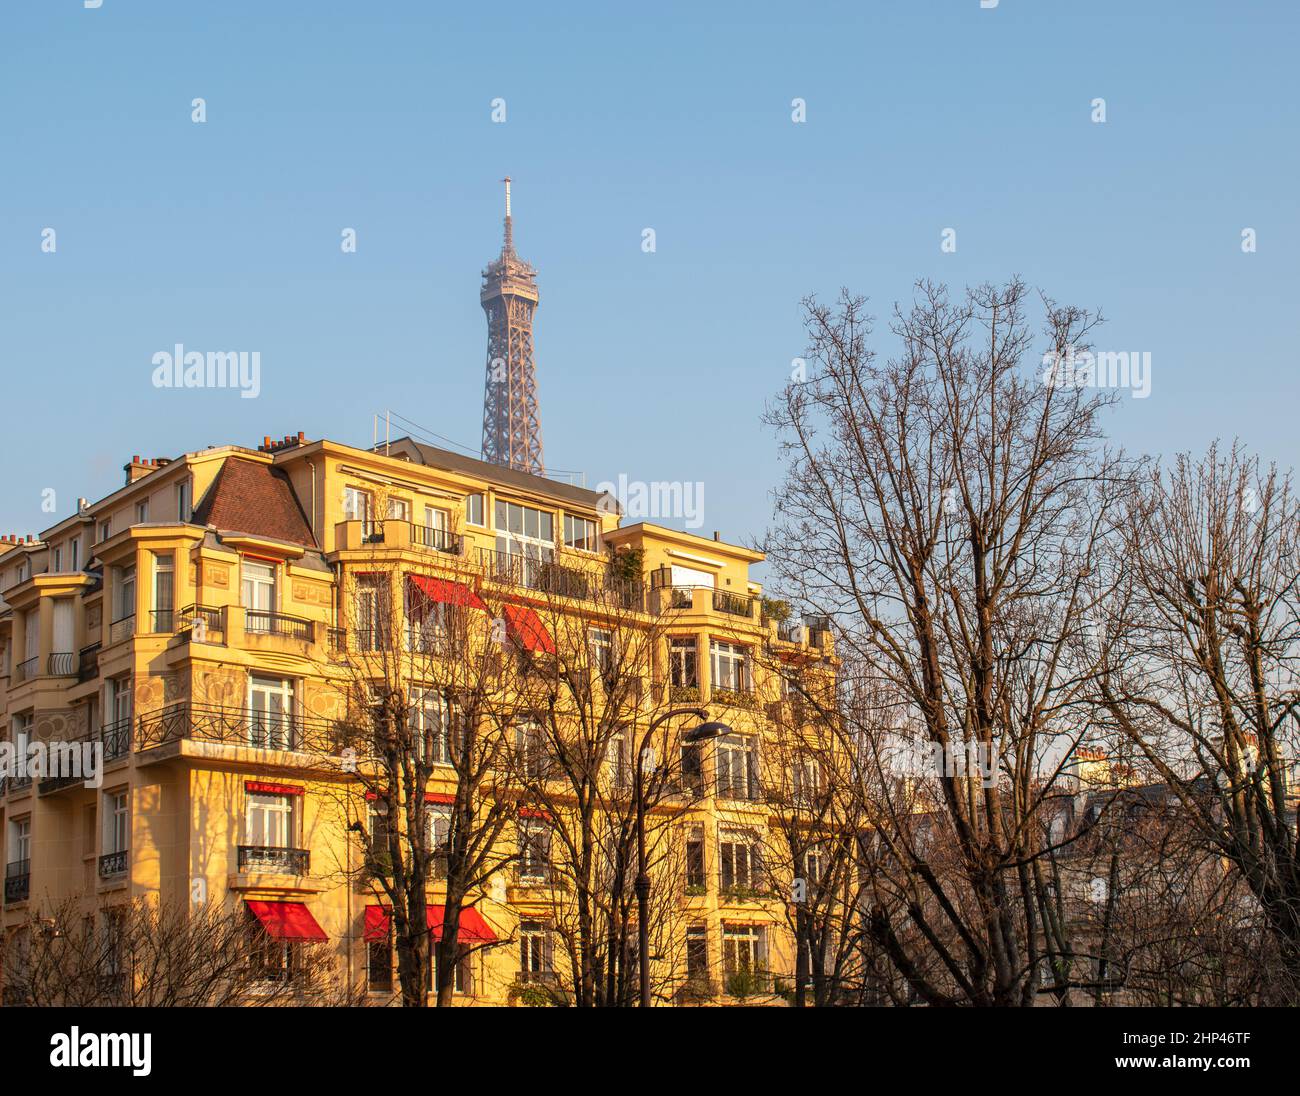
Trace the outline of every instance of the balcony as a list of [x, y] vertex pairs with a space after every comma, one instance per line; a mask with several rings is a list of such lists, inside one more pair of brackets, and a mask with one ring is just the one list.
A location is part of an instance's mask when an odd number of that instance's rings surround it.
[[[127, 717], [64, 742], [78, 746], [87, 743], [100, 743], [102, 747], [102, 758], [105, 763], [121, 759], [129, 754], [131, 742], [131, 719]], [[37, 789], [42, 795], [83, 782], [88, 775], [77, 766], [78, 771], [42, 776]], [[55, 747], [63, 743], [50, 743], [49, 755], [52, 763], [56, 755]]]
[[111, 622], [110, 627], [109, 643], [114, 644], [126, 640], [135, 634], [135, 614], [126, 615]]
[[4, 887], [4, 902], [8, 904], [28, 900], [30, 891], [30, 860], [21, 860], [6, 865]]
[[245, 609], [245, 635], [271, 635], [298, 640], [310, 644], [314, 637], [314, 622], [308, 620], [269, 610]]
[[712, 596], [713, 611], [749, 619], [754, 619], [756, 599], [748, 595], [742, 595], [719, 589], [714, 589]]
[[302, 752], [332, 756], [337, 754], [345, 736], [335, 721], [275, 714], [243, 708], [199, 705], [183, 702], [174, 704], [139, 718], [137, 750], [146, 751], [179, 741], [188, 740], [281, 751]]
[[747, 878], [730, 877], [727, 873], [722, 873], [719, 878], [719, 901], [726, 904], [764, 901], [772, 895], [766, 880], [759, 875], [753, 873]]
[[23, 681], [32, 679], [37, 675], [39, 664], [39, 657], [33, 657], [15, 665], [13, 669], [13, 682], [16, 684]]
[[380, 546], [390, 549], [414, 549], [449, 555], [462, 555], [464, 551], [464, 538], [448, 530], [416, 524], [403, 519], [393, 518], [378, 520], [350, 518], [336, 524], [335, 550], [356, 550]]
[[463, 537], [448, 530], [413, 524], [409, 525], [410, 533], [410, 543], [414, 546], [428, 550], [460, 556], [463, 552]]
[[650, 574], [651, 591], [655, 594], [654, 605], [655, 611], [676, 610], [704, 613], [713, 612], [757, 622], [759, 599], [751, 595], [738, 593], [708, 585], [674, 585], [671, 580], [671, 572], [666, 568], [660, 568]]
[[603, 607], [638, 612], [645, 611], [645, 589], [640, 582], [619, 578], [604, 571], [575, 568], [557, 561], [552, 554], [545, 558], [484, 548], [479, 548], [479, 565], [487, 578], [501, 584], [515, 586], [554, 596], [592, 602]]
[[523, 985], [534, 985], [554, 987], [559, 985], [559, 978], [557, 972], [550, 970], [524, 970], [517, 973], [516, 982]]
[[308, 875], [310, 868], [310, 851], [302, 849], [242, 845], [237, 847], [237, 871], [241, 874], [268, 874], [302, 876]]
[[97, 642], [81, 649], [78, 656], [77, 676], [78, 682], [82, 683], [93, 680], [98, 676], [98, 658], [101, 647], [101, 643]]
[[111, 879], [125, 875], [128, 866], [129, 854], [125, 849], [101, 855], [98, 860], [98, 874], [101, 879]]
[[73, 652], [68, 652], [54, 652], [49, 655], [47, 663], [47, 675], [55, 677], [68, 677], [76, 675], [77, 655]]
[[712, 703], [734, 707], [747, 708], [754, 708], [758, 705], [752, 686], [746, 684], [735, 687], [727, 687], [713, 686], [710, 690], [710, 698]]

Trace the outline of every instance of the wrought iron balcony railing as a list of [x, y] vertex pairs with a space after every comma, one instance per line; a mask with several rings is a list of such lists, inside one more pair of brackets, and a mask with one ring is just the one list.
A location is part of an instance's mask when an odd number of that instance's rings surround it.
[[134, 612], [111, 622], [109, 643], [116, 643], [132, 637], [135, 632], [135, 617]]
[[175, 626], [175, 633], [188, 632], [192, 641], [216, 644], [225, 644], [225, 612], [223, 608], [198, 605], [190, 605], [176, 613]]
[[463, 553], [463, 537], [448, 530], [411, 523], [410, 528], [410, 540], [413, 545], [433, 551], [459, 555]]
[[198, 705], [182, 701], [138, 718], [137, 749], [143, 751], [181, 740], [193, 740], [266, 749], [335, 755], [341, 747], [344, 733], [334, 721], [290, 715], [280, 715], [244, 708]]
[[54, 652], [49, 655], [47, 666], [47, 675], [61, 677], [75, 675], [77, 659], [75, 652], [68, 652]]
[[98, 862], [98, 873], [101, 878], [109, 878], [125, 874], [128, 866], [129, 853], [125, 850], [121, 850], [100, 855]]
[[5, 904], [27, 900], [30, 892], [30, 860], [25, 859], [7, 864], [5, 869], [4, 892]]
[[748, 595], [743, 595], [720, 589], [714, 589], [712, 599], [714, 611], [752, 619], [754, 615], [754, 610], [756, 599]]
[[274, 611], [247, 609], [245, 617], [245, 634], [268, 634], [290, 638], [311, 644], [314, 634], [314, 622]]
[[77, 678], [79, 682], [85, 682], [93, 679], [98, 676], [98, 656], [101, 647], [100, 643], [96, 642], [81, 649], [78, 656]]
[[303, 876], [308, 874], [310, 867], [310, 850], [294, 848], [242, 845], [237, 847], [237, 870], [241, 873], [261, 873]]
[[14, 665], [13, 680], [16, 683], [32, 678], [36, 676], [39, 664], [39, 657], [34, 657]]

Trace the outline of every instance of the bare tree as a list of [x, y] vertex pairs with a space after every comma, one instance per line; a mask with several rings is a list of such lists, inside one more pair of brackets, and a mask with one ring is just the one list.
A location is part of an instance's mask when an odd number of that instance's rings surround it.
[[5, 1005], [80, 1007], [179, 1007], [304, 1005], [342, 1005], [355, 1003], [323, 944], [272, 941], [261, 927], [236, 909], [221, 905], [162, 905], [142, 899], [95, 909], [80, 899], [68, 899], [48, 911], [34, 912], [7, 936], [3, 962]]
[[[901, 345], [897, 357], [880, 364], [868, 346], [871, 327], [862, 299], [843, 294], [837, 310], [807, 301], [812, 376], [788, 386], [766, 417], [780, 434], [787, 470], [767, 551], [785, 590], [839, 624], [838, 647], [851, 671], [848, 697], [840, 696], [844, 733], [863, 758], [862, 790], [876, 843], [869, 935], [920, 999], [932, 1004], [1029, 1005], [1043, 959], [1044, 849], [1036, 819], [1058, 787], [1059, 765], [1088, 725], [1083, 708], [1095, 650], [1085, 641], [1099, 596], [1090, 578], [1096, 555], [1113, 532], [1117, 499], [1127, 479], [1125, 464], [1100, 449], [1099, 419], [1114, 395], [1056, 382], [1037, 365], [1083, 351], [1098, 317], [1042, 299], [1046, 358], [1025, 315], [1029, 292], [1016, 280], [1003, 287], [979, 287], [953, 303], [943, 288], [921, 283], [909, 311], [896, 310], [891, 330]], [[931, 775], [898, 777], [896, 759], [901, 748], [938, 763]]]
[[1287, 477], [1249, 457], [1236, 445], [1224, 454], [1215, 444], [1201, 460], [1181, 454], [1167, 471], [1154, 470], [1129, 510], [1122, 555], [1114, 568], [1105, 672], [1098, 680], [1099, 699], [1115, 730], [1130, 742], [1177, 797], [1206, 846], [1236, 868], [1258, 907], [1277, 954], [1279, 993], [1292, 1003], [1300, 999], [1300, 851], [1295, 824], [1295, 773], [1300, 696], [1297, 583], [1300, 579], [1300, 510]]
[[[362, 871], [375, 897], [388, 907], [403, 1006], [425, 1005], [431, 969], [436, 969], [436, 1003], [451, 1005], [457, 965], [488, 942], [462, 939], [462, 912], [478, 904], [492, 876], [514, 858], [503, 837], [514, 817], [516, 797], [509, 789], [513, 756], [507, 703], [514, 665], [504, 652], [501, 623], [475, 588], [477, 575], [457, 567], [456, 534], [391, 520], [373, 524], [374, 557], [346, 574], [341, 613], [347, 627], [338, 645], [335, 672], [341, 672], [348, 695], [348, 717], [343, 723], [340, 745], [351, 754], [353, 775], [344, 812], [366, 851]], [[407, 536], [438, 540], [427, 548], [445, 551], [440, 567], [403, 562], [384, 548], [404, 546]], [[440, 927], [435, 944], [428, 915], [428, 887], [439, 880], [446, 890]], [[455, 790], [438, 795], [429, 791], [435, 780]]]
[[[553, 562], [535, 603], [516, 610], [533, 616], [520, 616], [517, 640], [521, 670], [516, 731], [522, 794], [520, 882], [533, 892], [524, 901], [543, 900], [546, 919], [563, 952], [563, 968], [552, 972], [559, 997], [578, 1006], [632, 1005], [639, 993], [635, 881], [637, 874], [636, 805], [633, 783], [637, 749], [650, 722], [672, 704], [666, 683], [652, 683], [671, 608], [655, 613], [639, 578], [612, 560], [608, 571], [568, 570]], [[646, 844], [651, 877], [651, 955], [660, 957], [658, 996], [669, 996], [676, 982], [664, 959], [674, 954], [680, 906], [683, 844], [677, 818], [686, 801], [680, 793], [681, 724], [661, 727], [645, 761]]]

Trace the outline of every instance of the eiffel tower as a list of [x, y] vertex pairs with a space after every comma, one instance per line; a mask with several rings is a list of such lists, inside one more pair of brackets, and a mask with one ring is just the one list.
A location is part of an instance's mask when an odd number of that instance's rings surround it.
[[518, 258], [513, 248], [510, 179], [505, 178], [504, 240], [500, 256], [484, 269], [480, 300], [487, 317], [488, 340], [481, 457], [486, 461], [539, 475], [544, 473], [532, 326], [538, 299], [535, 268]]

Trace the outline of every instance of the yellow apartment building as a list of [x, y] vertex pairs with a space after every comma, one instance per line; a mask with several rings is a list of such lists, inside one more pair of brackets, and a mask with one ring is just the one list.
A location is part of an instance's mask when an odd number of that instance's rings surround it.
[[[91, 743], [103, 749], [103, 786], [51, 774], [9, 776], [0, 803], [4, 859], [3, 928], [10, 942], [41, 911], [75, 900], [91, 918], [131, 900], [213, 904], [244, 913], [284, 959], [266, 977], [281, 977], [299, 946], [324, 947], [341, 979], [369, 1004], [391, 1004], [396, 990], [385, 910], [356, 834], [366, 807], [351, 773], [317, 745], [343, 713], [366, 639], [357, 600], [387, 573], [435, 599], [502, 612], [509, 644], [553, 652], [559, 613], [579, 622], [596, 644], [608, 641], [591, 604], [613, 557], [636, 560], [622, 624], [654, 636], [644, 704], [699, 703], [734, 732], [705, 745], [655, 810], [686, 834], [681, 861], [654, 874], [656, 899], [672, 906], [671, 941], [651, 954], [657, 1001], [759, 999], [777, 1003], [794, 969], [784, 876], [760, 852], [769, 809], [759, 788], [774, 720], [791, 709], [774, 666], [791, 660], [834, 672], [829, 631], [768, 620], [750, 568], [763, 558], [753, 550], [643, 522], [625, 525], [610, 498], [578, 486], [489, 464], [406, 438], [365, 450], [299, 434], [255, 448], [216, 446], [171, 459], [131, 459], [121, 488], [35, 536], [0, 541], [0, 643], [5, 677], [0, 727], [17, 756], [39, 743]], [[461, 938], [474, 943], [457, 978], [458, 1004], [506, 1004], [531, 982], [562, 990], [567, 976], [563, 948], [551, 945], [555, 908], [527, 874], [547, 852], [527, 838], [543, 813], [520, 809], [520, 822], [501, 838], [527, 849], [461, 913]], [[383, 603], [409, 638], [411, 601], [395, 586]], [[438, 934], [442, 911], [437, 881], [430, 885], [430, 930]], [[429, 803], [449, 798], [451, 772], [430, 782]]]

